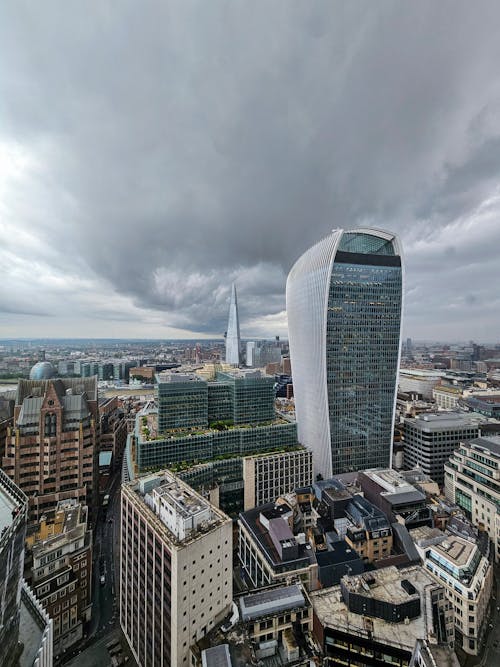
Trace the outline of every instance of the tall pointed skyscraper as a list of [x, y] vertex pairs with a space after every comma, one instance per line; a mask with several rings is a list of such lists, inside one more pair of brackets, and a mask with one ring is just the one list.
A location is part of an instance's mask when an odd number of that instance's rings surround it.
[[236, 289], [234, 282], [232, 288], [227, 331], [226, 338], [226, 362], [239, 367], [240, 361], [240, 333], [238, 311]]

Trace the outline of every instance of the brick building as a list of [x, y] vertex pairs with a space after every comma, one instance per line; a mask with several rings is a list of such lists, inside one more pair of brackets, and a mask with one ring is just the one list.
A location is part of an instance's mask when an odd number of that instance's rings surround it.
[[73, 498], [92, 507], [96, 505], [97, 458], [99, 438], [99, 427], [97, 378], [33, 380], [20, 380], [17, 389], [12, 426], [7, 428], [5, 454], [2, 459], [2, 468], [29, 498], [29, 524], [36, 524], [44, 514], [54, 511], [59, 501]]

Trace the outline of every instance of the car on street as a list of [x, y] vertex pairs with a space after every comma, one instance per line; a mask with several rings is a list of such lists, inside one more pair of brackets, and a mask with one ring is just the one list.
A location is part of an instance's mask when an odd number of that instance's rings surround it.
[[106, 580], [105, 575], [106, 574], [102, 574], [100, 577], [100, 583], [101, 585], [105, 585]]

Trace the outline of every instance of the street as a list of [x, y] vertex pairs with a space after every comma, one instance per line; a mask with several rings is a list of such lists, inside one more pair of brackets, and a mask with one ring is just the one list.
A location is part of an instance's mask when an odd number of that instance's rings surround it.
[[495, 575], [493, 592], [492, 594], [495, 598], [493, 601], [493, 612], [488, 622], [494, 627], [488, 629], [488, 634], [483, 658], [480, 664], [485, 667], [498, 667], [500, 664], [500, 613], [499, 609], [500, 605], [500, 567], [497, 563], [495, 566], [494, 577]]
[[[94, 534], [94, 561], [93, 584], [93, 611], [89, 636], [100, 635], [108, 631], [118, 620], [119, 568], [120, 497], [120, 489], [121, 473], [119, 469], [115, 474], [109, 492], [109, 503], [107, 508], [101, 508]], [[101, 577], [104, 577], [104, 584], [101, 583]]]

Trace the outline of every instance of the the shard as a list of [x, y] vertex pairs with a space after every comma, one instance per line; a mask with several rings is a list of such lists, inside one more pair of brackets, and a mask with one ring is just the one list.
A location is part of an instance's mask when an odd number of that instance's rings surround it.
[[228, 326], [226, 336], [226, 363], [236, 366], [239, 366], [240, 362], [240, 333], [238, 311], [236, 289], [234, 282], [232, 288], [230, 305], [229, 310]]

